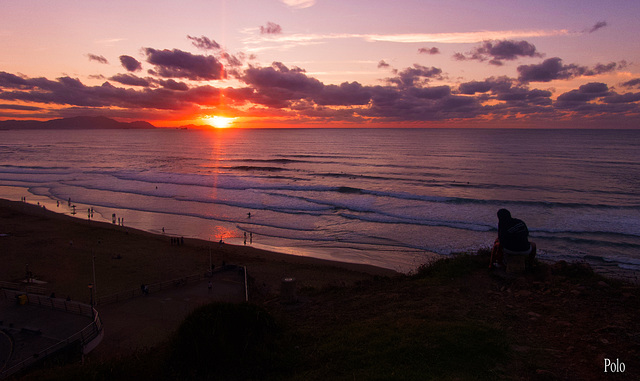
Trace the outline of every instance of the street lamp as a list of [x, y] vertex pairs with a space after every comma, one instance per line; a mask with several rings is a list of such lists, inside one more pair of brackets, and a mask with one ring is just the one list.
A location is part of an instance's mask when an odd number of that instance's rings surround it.
[[93, 283], [89, 283], [88, 286], [90, 293], [90, 303], [91, 307], [92, 317], [94, 317], [94, 310], [93, 305], [94, 307], [93, 296]]

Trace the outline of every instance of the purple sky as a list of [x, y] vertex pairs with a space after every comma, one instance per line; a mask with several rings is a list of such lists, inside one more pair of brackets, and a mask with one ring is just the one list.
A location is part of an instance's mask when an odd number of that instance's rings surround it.
[[231, 118], [237, 127], [321, 126], [372, 127], [567, 127], [640, 128], [640, 30], [638, 1], [379, 1], [265, 0], [229, 1], [27, 1], [3, 3], [0, 30], [0, 119], [46, 119], [82, 115], [103, 115], [125, 121], [147, 120], [159, 126], [174, 126], [192, 123], [201, 124], [215, 116]]

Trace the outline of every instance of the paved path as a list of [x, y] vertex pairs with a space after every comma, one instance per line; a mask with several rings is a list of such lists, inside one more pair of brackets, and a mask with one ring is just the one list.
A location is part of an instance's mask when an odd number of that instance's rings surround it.
[[[89, 358], [100, 359], [129, 354], [137, 350], [155, 345], [169, 338], [188, 314], [199, 306], [217, 301], [239, 303], [245, 301], [244, 277], [238, 270], [216, 272], [211, 279], [213, 287], [210, 292], [208, 288], [209, 278], [198, 282], [156, 292], [143, 297], [138, 297], [122, 302], [96, 307], [104, 326], [104, 337], [102, 342], [89, 354]], [[6, 362], [7, 367], [17, 363], [57, 343], [78, 332], [91, 323], [91, 318], [31, 305], [18, 305], [12, 300], [0, 299], [0, 328], [7, 331], [13, 342], [13, 346], [7, 335], [0, 334], [0, 370]], [[23, 332], [22, 327], [35, 331], [40, 330], [42, 334]]]
[[126, 301], [97, 307], [104, 327], [104, 339], [96, 349], [89, 354], [90, 358], [107, 358], [120, 355], [126, 355], [140, 349], [153, 346], [169, 338], [170, 334], [176, 330], [187, 315], [197, 307], [213, 302], [228, 302], [239, 303], [245, 301], [244, 278], [236, 271], [215, 273], [212, 279], [213, 287], [211, 291], [207, 290], [209, 279], [205, 279], [199, 282], [161, 291]]

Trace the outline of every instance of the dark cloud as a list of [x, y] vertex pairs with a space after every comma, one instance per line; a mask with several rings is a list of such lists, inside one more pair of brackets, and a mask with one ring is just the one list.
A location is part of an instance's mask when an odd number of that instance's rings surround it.
[[422, 99], [441, 99], [451, 95], [451, 87], [444, 85], [442, 86], [431, 87], [423, 88], [412, 88], [408, 90], [408, 94], [415, 98]]
[[592, 33], [608, 25], [606, 21], [601, 21], [599, 22], [598, 22], [588, 30], [588, 33]]
[[640, 87], [640, 78], [636, 78], [625, 82], [620, 85], [622, 86], [631, 88], [634, 87]]
[[624, 94], [612, 94], [603, 98], [603, 102], [610, 104], [621, 103], [632, 103], [640, 101], [640, 93], [626, 93]]
[[117, 82], [126, 85], [132, 86], [149, 87], [153, 85], [153, 80], [149, 78], [142, 78], [132, 74], [118, 74], [109, 78], [109, 80]]
[[282, 33], [282, 27], [279, 25], [275, 23], [271, 22], [267, 22], [267, 26], [260, 26], [260, 33], [263, 34], [278, 34]]
[[100, 55], [91, 54], [87, 54], [88, 57], [90, 61], [95, 61], [104, 64], [108, 64], [108, 60], [104, 57]]
[[459, 87], [459, 91], [461, 94], [472, 95], [479, 93], [484, 93], [488, 92], [493, 88], [494, 84], [488, 80], [483, 81], [472, 81], [460, 84]]
[[142, 66], [140, 62], [134, 58], [130, 56], [126, 55], [121, 55], [119, 58], [122, 65], [127, 71], [132, 72], [140, 71], [142, 68]]
[[290, 68], [280, 62], [274, 62], [271, 67], [249, 67], [244, 73], [241, 79], [250, 86], [255, 89], [256, 98], [255, 99], [258, 103], [275, 107], [285, 107], [289, 105], [291, 100], [310, 98], [320, 93], [324, 87], [322, 83], [316, 79], [307, 76], [302, 69], [296, 67]]
[[212, 40], [205, 36], [198, 37], [194, 37], [189, 35], [186, 37], [191, 40], [192, 40], [192, 44], [196, 47], [203, 50], [217, 50], [221, 48], [221, 47], [216, 41]]
[[526, 101], [530, 103], [537, 104], [550, 104], [552, 95], [551, 91], [545, 90], [534, 89], [530, 89], [519, 87], [514, 87], [507, 90], [501, 91], [496, 92], [496, 99], [498, 100], [510, 102], [517, 101]]
[[432, 47], [430, 48], [422, 48], [418, 49], [418, 53], [423, 54], [435, 55], [440, 53], [439, 49], [436, 47]]
[[223, 66], [217, 58], [213, 56], [196, 55], [176, 49], [170, 50], [158, 50], [151, 48], [145, 48], [144, 52], [147, 56], [147, 61], [155, 67], [153, 73], [165, 78], [186, 78], [192, 80], [214, 80], [226, 78], [226, 72]]
[[235, 56], [225, 52], [220, 57], [226, 61], [228, 66], [237, 67], [239, 67], [243, 65], [243, 61], [242, 57]]
[[189, 90], [189, 86], [186, 84], [182, 82], [178, 82], [172, 79], [167, 79], [169, 80], [159, 80], [158, 82], [163, 88], [171, 90], [180, 91], [185, 91]]
[[35, 111], [42, 110], [42, 108], [33, 106], [18, 105], [12, 104], [0, 104], [0, 109], [8, 110], [29, 111]]
[[383, 60], [379, 61], [379, 62], [377, 66], [379, 68], [386, 68], [390, 67], [390, 64], [389, 64]]
[[[220, 90], [207, 86], [203, 86], [185, 90], [179, 83], [168, 81], [160, 84], [165, 87], [156, 89], [146, 87], [140, 90], [120, 88], [106, 82], [99, 86], [86, 86], [77, 79], [66, 77], [49, 80], [45, 78], [23, 78], [0, 72], [0, 86], [4, 91], [0, 92], [0, 99], [11, 101], [26, 102], [63, 106], [70, 106], [86, 108], [105, 108], [110, 110], [114, 108], [135, 109], [178, 110], [187, 109], [199, 104], [205, 105], [216, 104], [220, 97]], [[183, 91], [168, 90], [169, 86]]]
[[570, 91], [562, 94], [557, 98], [557, 102], [561, 104], [572, 103], [580, 103], [589, 102], [595, 99], [610, 95], [608, 85], [604, 83], [594, 82], [580, 86], [579, 89]]
[[455, 60], [477, 60], [481, 62], [489, 61], [490, 64], [501, 66], [505, 60], [510, 61], [515, 60], [520, 57], [542, 57], [543, 55], [537, 51], [534, 45], [526, 41], [503, 40], [493, 41], [486, 40], [482, 42], [480, 46], [475, 47], [472, 51], [465, 54], [457, 53], [453, 56]]
[[591, 68], [574, 64], [564, 65], [561, 58], [556, 57], [544, 60], [541, 64], [523, 65], [518, 67], [519, 79], [522, 83], [537, 82], [547, 82], [558, 79], [563, 80], [570, 79], [579, 76], [592, 76], [611, 72], [624, 67], [627, 65], [625, 61], [618, 63], [612, 62], [608, 64], [598, 64]]
[[388, 78], [387, 81], [392, 84], [402, 87], [412, 87], [426, 84], [431, 79], [442, 79], [442, 70], [435, 67], [426, 67], [418, 64], [414, 64], [413, 67], [408, 67], [401, 71], [396, 71], [396, 77]]
[[34, 86], [26, 78], [22, 77], [9, 73], [4, 72], [0, 72], [0, 88], [23, 89], [33, 88]]
[[357, 105], [366, 105], [371, 100], [371, 92], [369, 88], [363, 86], [357, 82], [348, 83], [347, 81], [338, 86], [334, 85], [325, 85], [320, 92], [313, 95], [312, 100], [319, 105], [338, 105], [342, 106]]

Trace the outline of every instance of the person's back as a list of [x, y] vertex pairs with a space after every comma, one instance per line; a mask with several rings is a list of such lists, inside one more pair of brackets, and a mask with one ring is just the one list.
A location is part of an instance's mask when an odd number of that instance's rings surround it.
[[504, 249], [516, 252], [520, 252], [529, 250], [531, 246], [528, 240], [529, 231], [525, 223], [521, 220], [511, 217], [510, 213], [505, 209], [500, 209], [507, 212], [499, 214], [498, 234], [499, 240]]
[[525, 223], [519, 219], [513, 218], [507, 209], [500, 209], [497, 214], [499, 219], [498, 228], [498, 238], [495, 242], [491, 253], [490, 268], [493, 267], [494, 261], [504, 265], [504, 254], [523, 256], [527, 256], [528, 266], [531, 266], [536, 255], [536, 245], [528, 240], [529, 231]]

